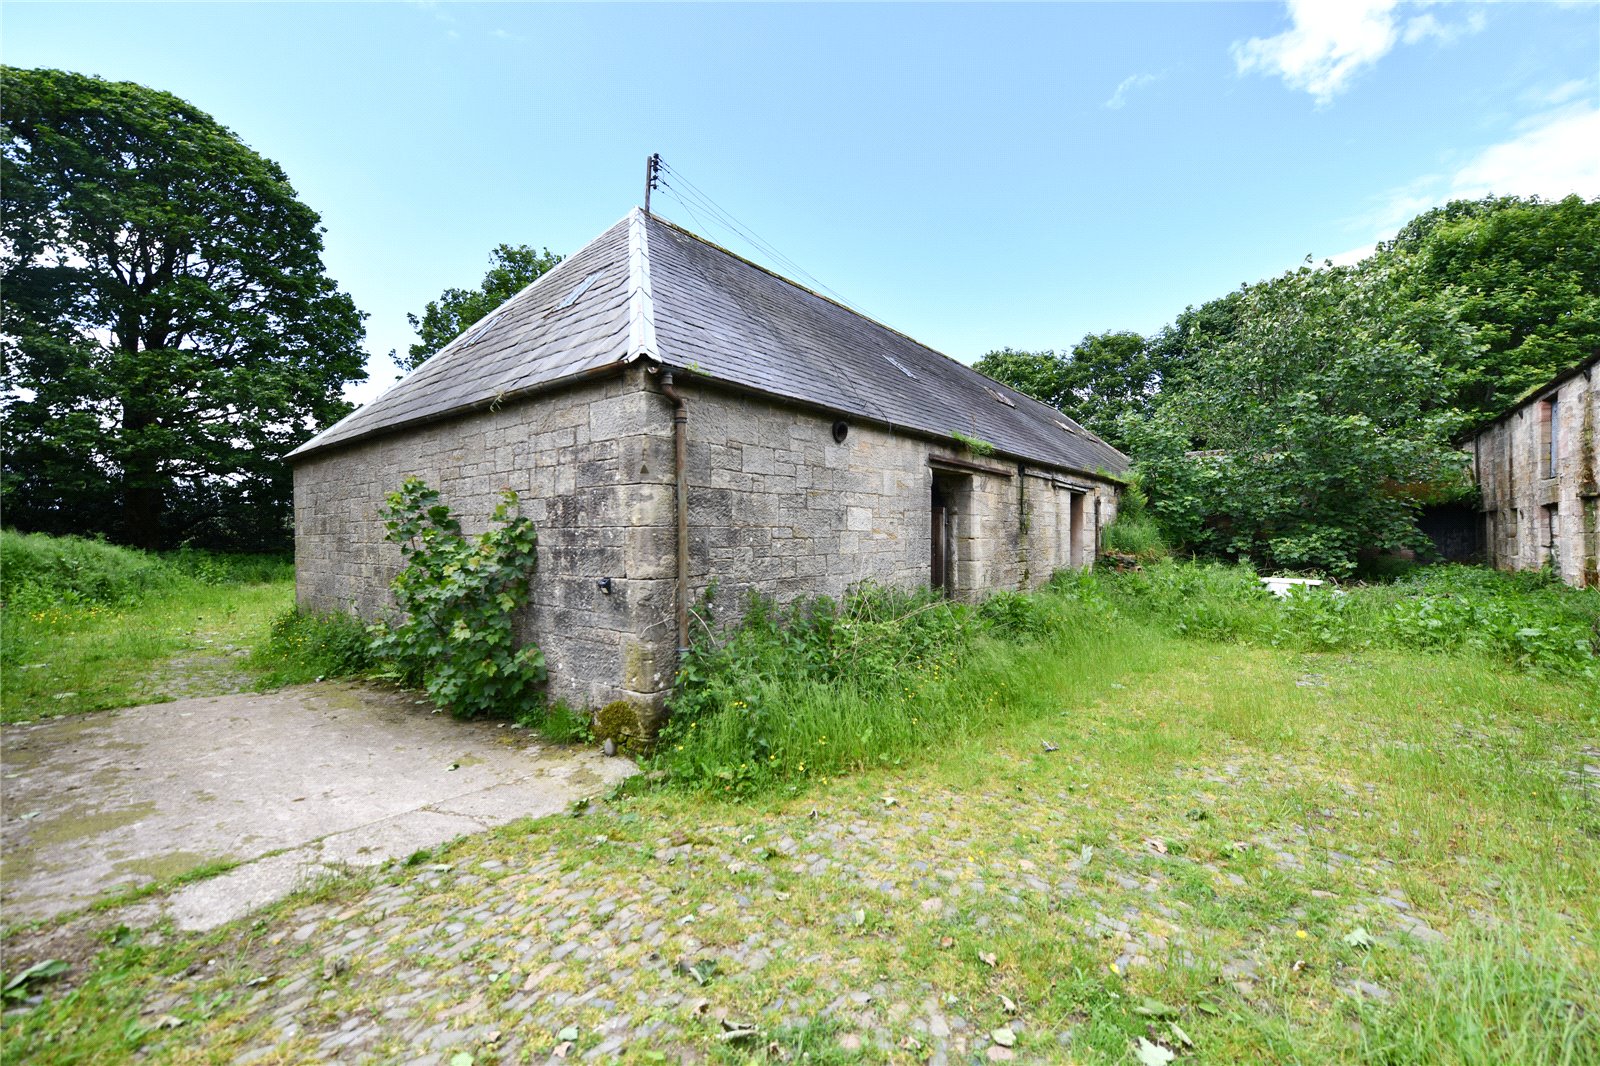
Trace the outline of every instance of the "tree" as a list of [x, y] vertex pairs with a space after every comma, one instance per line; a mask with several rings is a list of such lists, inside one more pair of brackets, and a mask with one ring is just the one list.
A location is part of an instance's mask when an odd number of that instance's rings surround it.
[[346, 413], [341, 386], [364, 376], [362, 315], [323, 270], [320, 218], [298, 199], [285, 174], [205, 113], [165, 91], [60, 71], [1, 69], [7, 102], [0, 132], [0, 275], [5, 286], [3, 408], [9, 430], [4, 479], [8, 523], [53, 532], [104, 533], [145, 548], [194, 539], [255, 548], [287, 541], [291, 480], [283, 456], [321, 427]]
[[406, 318], [419, 337], [419, 342], [411, 345], [404, 358], [391, 350], [391, 359], [403, 370], [413, 370], [478, 321], [559, 263], [563, 257], [546, 250], [539, 251], [526, 244], [513, 246], [501, 243], [490, 253], [491, 266], [478, 289], [449, 288], [437, 299], [428, 303], [421, 316], [409, 313]]
[[[1449, 319], [1419, 322], [1420, 311], [1395, 289], [1381, 263], [1354, 268], [1303, 269], [1240, 290], [1230, 332], [1208, 345], [1178, 388], [1165, 392], [1150, 417], [1128, 418], [1124, 426], [1165, 533], [1192, 547], [1251, 558], [1267, 565], [1350, 573], [1361, 551], [1421, 546], [1414, 519], [1420, 503], [1461, 485], [1461, 456], [1448, 442], [1461, 417], [1431, 403], [1444, 384], [1443, 362], [1464, 362], [1474, 349], [1469, 329]], [[1411, 335], [1428, 335], [1433, 347], [1425, 350]]]
[[1600, 202], [1570, 196], [1558, 202], [1509, 197], [1453, 202], [1419, 215], [1381, 248], [1376, 259], [1392, 272], [1392, 283], [1436, 321], [1440, 311], [1451, 313], [1473, 328], [1481, 347], [1459, 362], [1444, 361], [1445, 387], [1438, 401], [1477, 419], [1500, 414], [1526, 392], [1600, 351]]
[[1124, 443], [1120, 426], [1125, 415], [1143, 413], [1161, 388], [1165, 368], [1141, 335], [1128, 331], [1110, 331], [1099, 334], [1087, 334], [1065, 357], [1053, 351], [1031, 352], [1008, 348], [992, 351], [974, 364], [976, 370], [1064, 412], [1117, 448]]

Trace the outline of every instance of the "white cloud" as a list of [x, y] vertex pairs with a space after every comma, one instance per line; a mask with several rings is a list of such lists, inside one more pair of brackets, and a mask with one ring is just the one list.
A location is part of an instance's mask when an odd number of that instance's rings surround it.
[[1401, 19], [1398, 0], [1287, 0], [1290, 28], [1275, 36], [1234, 43], [1232, 51], [1238, 74], [1259, 73], [1280, 76], [1289, 87], [1311, 93], [1319, 106], [1325, 106], [1364, 69], [1375, 64], [1401, 42], [1412, 44], [1431, 38], [1447, 43], [1465, 33], [1476, 32], [1485, 25], [1482, 11], [1473, 11], [1463, 22], [1446, 22], [1430, 11]]
[[1389, 191], [1372, 210], [1353, 222], [1371, 235], [1371, 242], [1331, 256], [1336, 265], [1354, 263], [1372, 252], [1376, 241], [1390, 239], [1410, 218], [1454, 199], [1475, 199], [1487, 196], [1536, 196], [1553, 201], [1575, 194], [1591, 200], [1600, 196], [1600, 108], [1588, 103], [1544, 112], [1522, 123], [1510, 139], [1481, 149], [1452, 171], [1424, 176]]
[[1555, 200], [1574, 193], [1590, 199], [1600, 195], [1600, 109], [1588, 103], [1552, 111], [1525, 124], [1517, 137], [1485, 149], [1452, 176], [1450, 193], [1453, 198], [1499, 195], [1535, 195]]
[[1431, 11], [1408, 19], [1402, 36], [1403, 44], [1413, 44], [1432, 38], [1448, 44], [1465, 35], [1480, 32], [1486, 24], [1486, 16], [1482, 9], [1472, 10], [1464, 22], [1452, 24], [1437, 19]]
[[1596, 79], [1592, 78], [1582, 78], [1567, 81], [1546, 89], [1535, 89], [1523, 94], [1523, 99], [1539, 104], [1550, 106], [1566, 103], [1587, 92], [1591, 92]]
[[1131, 91], [1149, 85], [1161, 79], [1162, 75], [1146, 73], [1140, 73], [1129, 76], [1122, 81], [1111, 96], [1102, 106], [1107, 109], [1117, 110], [1125, 106], [1127, 94]]

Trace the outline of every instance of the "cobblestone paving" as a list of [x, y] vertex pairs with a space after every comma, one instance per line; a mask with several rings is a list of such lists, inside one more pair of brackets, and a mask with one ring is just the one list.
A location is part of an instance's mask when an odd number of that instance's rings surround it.
[[[1071, 1012], [1028, 1000], [1024, 961], [1074, 959], [1113, 977], [1195, 960], [1188, 947], [1197, 899], [1212, 907], [1232, 893], [1245, 907], [1285, 871], [1296, 877], [1313, 869], [1333, 885], [1341, 870], [1382, 881], [1386, 863], [1318, 847], [1310, 828], [1224, 845], [1216, 862], [1175, 854], [1179, 841], [1107, 839], [1079, 845], [1080, 806], [1071, 790], [1023, 797], [992, 789], [966, 797], [946, 790], [902, 787], [890, 795], [853, 795], [850, 808], [760, 817], [661, 835], [649, 812], [604, 809], [509, 840], [479, 842], [390, 878], [353, 900], [311, 905], [279, 918], [272, 933], [228, 964], [251, 991], [226, 1025], [240, 1062], [335, 1061], [441, 1063], [694, 1060], [754, 1054], [782, 1061], [820, 1047], [885, 1060], [944, 1062], [1050, 1058], [1075, 1040]], [[1341, 905], [1344, 923], [1431, 940], [1439, 935], [1402, 897], [1367, 894]], [[1293, 963], [1241, 936], [1236, 954], [1221, 958], [1220, 981], [1245, 998]], [[1279, 916], [1277, 933], [1291, 945], [1295, 928], [1342, 896], [1318, 890]], [[182, 980], [144, 1004], [144, 1015], [178, 1015], [196, 1000], [196, 983]], [[1349, 994], [1382, 997], [1385, 989], [1353, 972], [1344, 982]], [[976, 826], [1006, 828], [1001, 840], [977, 839]], [[1226, 766], [1213, 783], [1233, 784], [1239, 768]], [[1013, 1047], [995, 1041], [1000, 1029], [1010, 1030]]]
[[[599, 1062], [1128, 1062], [1141, 1038], [1190, 1060], [1233, 1063], [1347, 1038], [1366, 1011], [1406, 1005], [1428, 979], [1429, 950], [1515, 917], [1505, 905], [1530, 875], [1499, 857], [1539, 853], [1552, 911], [1582, 940], [1593, 844], [1572, 824], [1539, 815], [1569, 809], [1567, 766], [1519, 764], [1514, 805], [1441, 803], [1405, 775], [1451, 760], [1481, 769], [1485, 789], [1504, 779], [1503, 745], [1535, 728], [1521, 705], [1511, 726], [1486, 711], [1456, 733], [1431, 703], [1394, 727], [1317, 716], [1329, 690], [1277, 676], [1273, 700], [1302, 702], [1271, 726], [1191, 704], [1214, 668], [1205, 659], [1193, 684], [1132, 696], [946, 752], [924, 766], [812, 784], [797, 797], [746, 803], [650, 792], [483, 834], [360, 879], [325, 886], [203, 938], [147, 930], [148, 955], [96, 993], [111, 999], [96, 1029], [140, 1028], [142, 1062], [489, 1064]], [[1229, 724], [1196, 739], [1196, 720]]]

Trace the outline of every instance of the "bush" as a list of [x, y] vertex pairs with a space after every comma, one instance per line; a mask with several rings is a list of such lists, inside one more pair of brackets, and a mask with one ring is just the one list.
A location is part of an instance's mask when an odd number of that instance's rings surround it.
[[368, 672], [375, 666], [368, 629], [360, 620], [350, 615], [336, 613], [320, 614], [304, 612], [296, 608], [284, 613], [273, 622], [265, 642], [252, 653], [250, 665], [262, 671], [261, 687], [266, 688], [324, 679], [355, 676]]
[[391, 662], [395, 679], [407, 684], [420, 684], [437, 704], [458, 716], [526, 714], [539, 703], [547, 669], [536, 645], [514, 646], [513, 620], [527, 603], [537, 558], [537, 535], [531, 520], [514, 515], [518, 496], [508, 489], [491, 517], [491, 529], [467, 538], [438, 492], [412, 477], [388, 497], [383, 511], [388, 539], [399, 545], [406, 564], [391, 585], [403, 617], [397, 622], [377, 625], [373, 653]]

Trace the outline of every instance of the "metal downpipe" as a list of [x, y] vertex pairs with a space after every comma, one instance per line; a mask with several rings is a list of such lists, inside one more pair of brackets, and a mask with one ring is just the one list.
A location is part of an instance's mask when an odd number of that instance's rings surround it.
[[689, 650], [689, 565], [687, 435], [688, 414], [686, 400], [674, 386], [673, 371], [663, 371], [661, 382], [662, 393], [673, 403], [673, 427], [676, 492], [676, 618], [678, 655], [681, 661]]

